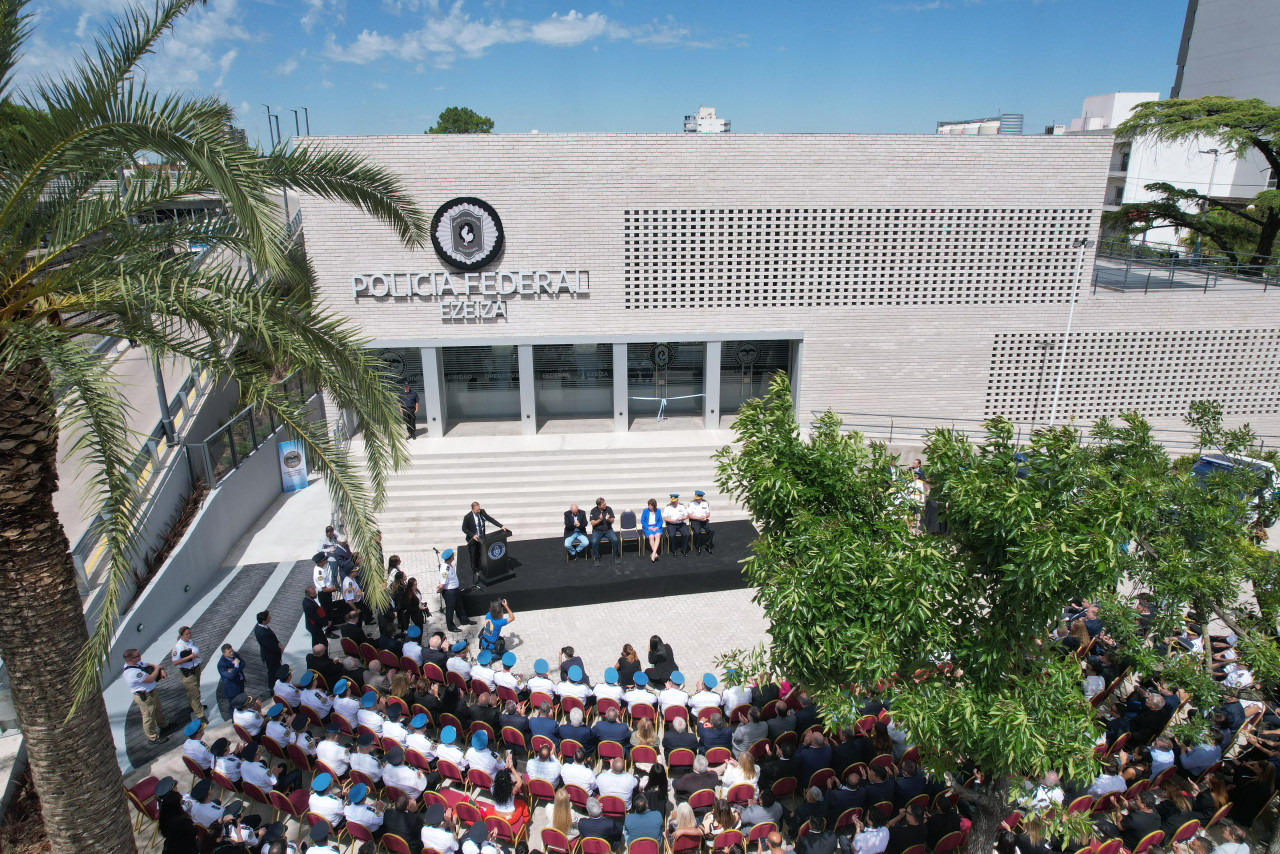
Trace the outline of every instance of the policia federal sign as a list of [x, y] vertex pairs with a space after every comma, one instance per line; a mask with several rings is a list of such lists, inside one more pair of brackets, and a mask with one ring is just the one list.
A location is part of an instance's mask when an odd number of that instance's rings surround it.
[[367, 298], [408, 302], [419, 300], [438, 301], [443, 321], [487, 320], [507, 317], [507, 300], [517, 295], [539, 299], [567, 294], [572, 298], [590, 296], [589, 271], [576, 270], [498, 271], [474, 272], [494, 261], [501, 252], [504, 240], [503, 226], [497, 212], [485, 201], [472, 197], [459, 197], [444, 203], [433, 217], [430, 234], [436, 254], [445, 264], [460, 272], [368, 272], [351, 275], [353, 299]]

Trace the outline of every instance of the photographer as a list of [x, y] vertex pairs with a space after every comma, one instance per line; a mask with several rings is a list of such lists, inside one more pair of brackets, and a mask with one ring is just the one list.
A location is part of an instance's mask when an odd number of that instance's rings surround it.
[[488, 615], [478, 637], [479, 649], [491, 652], [494, 657], [500, 657], [505, 650], [505, 640], [501, 638], [501, 629], [515, 621], [515, 616], [505, 598], [492, 602]]
[[161, 704], [159, 695], [156, 690], [158, 681], [165, 678], [167, 674], [165, 670], [156, 665], [143, 662], [139, 649], [131, 648], [124, 652], [125, 667], [123, 674], [125, 683], [133, 694], [134, 700], [141, 712], [144, 732], [150, 743], [163, 743], [168, 738], [160, 735], [160, 730], [168, 725]]

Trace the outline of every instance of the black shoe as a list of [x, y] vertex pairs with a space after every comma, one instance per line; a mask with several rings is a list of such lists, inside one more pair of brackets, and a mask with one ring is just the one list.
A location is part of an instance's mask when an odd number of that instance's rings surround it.
[[695, 549], [694, 551], [696, 555], [701, 555], [702, 551], [701, 549]]
[[707, 546], [705, 551], [709, 554], [713, 554], [714, 552], [713, 547], [711, 546]]
[[474, 623], [476, 622], [469, 619], [468, 620], [460, 621], [462, 625], [468, 626], [476, 624]]
[[594, 566], [598, 568], [601, 564], [600, 560], [598, 557], [594, 559]]
[[447, 631], [456, 633], [460, 631], [460, 630], [456, 625], [447, 624]]
[[149, 743], [154, 744], [160, 744], [167, 743], [169, 739], [168, 736], [161, 735], [154, 739], [148, 739]]
[[621, 561], [621, 557], [619, 556], [615, 556], [614, 561], [615, 559], [615, 563], [620, 563]]

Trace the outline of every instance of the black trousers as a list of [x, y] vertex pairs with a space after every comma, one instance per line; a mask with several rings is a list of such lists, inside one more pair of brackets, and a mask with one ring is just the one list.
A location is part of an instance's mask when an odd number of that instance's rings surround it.
[[414, 412], [406, 410], [402, 410], [402, 412], [408, 433], [408, 438], [412, 439], [416, 437], [416, 415]]
[[317, 626], [307, 623], [307, 629], [311, 637], [312, 645], [328, 645], [328, 639], [325, 632], [324, 624]]
[[459, 588], [445, 589], [442, 593], [444, 600], [444, 614], [446, 625], [452, 627], [468, 621]]
[[483, 553], [483, 547], [481, 543], [472, 539], [467, 542], [472, 575], [471, 576], [473, 585], [477, 579]]
[[667, 524], [666, 529], [669, 539], [669, 547], [674, 553], [677, 549], [687, 554], [690, 548], [688, 536], [688, 532], [684, 523], [677, 525]]
[[[266, 668], [267, 677], [266, 681], [268, 688], [272, 687], [276, 679], [276, 674], [282, 663], [281, 655], [277, 652], [274, 656], [262, 655], [262, 659]], [[316, 642], [314, 633], [312, 633], [313, 647]], [[328, 643], [327, 639], [323, 642]]]
[[713, 548], [714, 531], [708, 522], [699, 520], [690, 520], [689, 523], [694, 548], [700, 550], [705, 547], [709, 549]]

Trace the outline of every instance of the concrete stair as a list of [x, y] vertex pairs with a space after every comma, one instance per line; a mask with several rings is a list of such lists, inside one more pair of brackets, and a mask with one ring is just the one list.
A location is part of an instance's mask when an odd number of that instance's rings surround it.
[[679, 492], [684, 502], [693, 498], [693, 489], [704, 489], [712, 508], [712, 522], [747, 518], [747, 514], [720, 493], [714, 483], [715, 463], [711, 456], [724, 444], [725, 434], [698, 430], [642, 438], [632, 434], [572, 437], [496, 437], [460, 440], [448, 438], [414, 442], [412, 464], [394, 475], [389, 482], [387, 506], [378, 518], [387, 553], [422, 551], [461, 544], [461, 519], [474, 499], [513, 532], [513, 541], [559, 536], [563, 530], [562, 513], [574, 502], [589, 513], [597, 496], [604, 496], [619, 517], [626, 508], [640, 512], [650, 496], [665, 504], [668, 493]]

